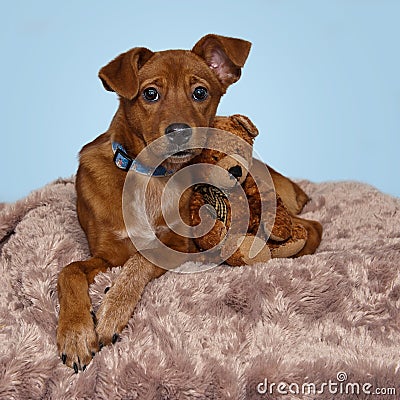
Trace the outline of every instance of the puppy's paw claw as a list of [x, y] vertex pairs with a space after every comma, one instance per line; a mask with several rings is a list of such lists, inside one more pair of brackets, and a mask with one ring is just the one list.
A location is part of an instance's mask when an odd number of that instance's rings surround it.
[[93, 322], [96, 327], [97, 324], [97, 319], [96, 315], [94, 311], [91, 311], [90, 313], [92, 317]]
[[112, 337], [112, 344], [115, 344], [119, 338], [119, 334], [115, 333], [114, 334]]
[[82, 366], [87, 366], [93, 357], [93, 354], [98, 351], [98, 341], [92, 316], [89, 311], [86, 313], [76, 316], [60, 318], [57, 333], [57, 344], [61, 361], [76, 372], [83, 369]]

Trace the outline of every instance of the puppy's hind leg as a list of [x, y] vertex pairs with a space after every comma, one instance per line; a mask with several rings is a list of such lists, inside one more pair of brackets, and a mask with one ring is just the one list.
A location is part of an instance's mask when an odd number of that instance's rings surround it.
[[307, 231], [307, 240], [305, 245], [301, 251], [293, 257], [299, 257], [303, 255], [314, 254], [320, 244], [322, 238], [323, 232], [323, 228], [321, 224], [317, 221], [304, 219], [297, 216], [292, 216], [294, 222], [299, 224], [303, 226]]
[[269, 166], [268, 165], [268, 169], [271, 175], [276, 191], [281, 198], [287, 208], [291, 214], [295, 215], [299, 214], [302, 210], [305, 204], [309, 201], [309, 197], [307, 195], [300, 187], [300, 186], [288, 178], [279, 173]]

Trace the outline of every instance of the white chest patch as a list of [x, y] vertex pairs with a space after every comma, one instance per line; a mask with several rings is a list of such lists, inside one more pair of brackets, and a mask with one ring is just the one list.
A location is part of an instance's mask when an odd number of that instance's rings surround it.
[[[136, 175], [131, 181], [125, 184], [123, 196], [123, 214], [125, 226], [125, 230], [116, 232], [115, 233], [118, 238], [122, 240], [129, 237], [138, 251], [142, 250], [155, 248], [159, 246], [158, 234], [168, 231], [176, 222], [179, 211], [178, 203], [180, 194], [172, 190], [164, 191], [165, 187], [166, 179], [162, 178], [149, 178]], [[163, 216], [167, 221], [168, 225], [160, 224]]]

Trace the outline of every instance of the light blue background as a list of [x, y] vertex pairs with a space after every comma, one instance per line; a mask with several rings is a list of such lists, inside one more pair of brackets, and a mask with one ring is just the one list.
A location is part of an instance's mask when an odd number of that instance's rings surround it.
[[59, 177], [68, 177], [75, 173], [77, 166], [77, 153], [83, 145], [106, 130], [117, 107], [116, 94], [104, 91], [97, 75], [99, 68], [120, 53], [134, 46], [146, 46], [153, 50], [176, 48], [190, 49], [203, 34], [212, 33], [244, 38], [254, 43], [240, 81], [229, 89], [219, 108], [220, 115], [240, 113], [249, 115], [262, 133], [256, 141], [256, 150], [264, 160], [286, 175], [315, 181], [336, 180], [357, 180], [370, 183], [385, 192], [400, 196], [400, 77], [400, 0], [336, 0], [207, 1], [13, 1], [1, 2], [2, 22], [0, 28], [1, 52], [0, 74], [1, 80], [1, 139], [2, 143], [0, 201], [13, 201]]

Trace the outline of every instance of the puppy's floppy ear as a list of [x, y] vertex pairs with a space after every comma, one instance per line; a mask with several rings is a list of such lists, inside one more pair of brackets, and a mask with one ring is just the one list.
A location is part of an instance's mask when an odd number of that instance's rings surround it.
[[230, 85], [235, 82], [240, 78], [242, 68], [248, 56], [251, 46], [250, 42], [240, 39], [232, 38], [211, 34], [209, 34], [200, 39], [195, 45], [191, 51], [204, 59], [212, 70], [213, 70], [222, 84], [224, 91]]
[[99, 70], [99, 76], [106, 90], [115, 92], [122, 97], [132, 100], [137, 94], [139, 86], [138, 77], [138, 71], [151, 57], [154, 53], [146, 48], [134, 48], [121, 54], [105, 66]]
[[256, 127], [251, 120], [247, 117], [243, 115], [237, 114], [231, 116], [231, 118], [237, 123], [245, 129], [250, 136], [251, 138], [255, 138], [259, 133], [258, 129]]

